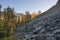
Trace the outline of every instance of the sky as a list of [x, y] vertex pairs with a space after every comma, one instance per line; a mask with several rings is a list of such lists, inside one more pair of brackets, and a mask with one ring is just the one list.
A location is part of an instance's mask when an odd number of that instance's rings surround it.
[[6, 9], [9, 5], [12, 9], [13, 7], [17, 13], [25, 13], [25, 11], [28, 11], [32, 13], [32, 12], [36, 12], [40, 10], [42, 12], [44, 12], [50, 8], [57, 3], [57, 0], [0, 0], [0, 4], [2, 5], [2, 11], [5, 7]]

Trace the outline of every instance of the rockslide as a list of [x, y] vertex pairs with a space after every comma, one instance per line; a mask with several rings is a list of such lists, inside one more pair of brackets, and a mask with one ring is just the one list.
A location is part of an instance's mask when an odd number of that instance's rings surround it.
[[24, 26], [18, 27], [16, 29], [16, 33], [15, 31], [14, 37], [18, 38], [16, 39], [19, 40], [60, 40], [60, 0], [58, 0], [57, 4], [55, 5], [51, 8], [45, 12], [43, 13], [39, 16], [28, 23], [27, 22]]

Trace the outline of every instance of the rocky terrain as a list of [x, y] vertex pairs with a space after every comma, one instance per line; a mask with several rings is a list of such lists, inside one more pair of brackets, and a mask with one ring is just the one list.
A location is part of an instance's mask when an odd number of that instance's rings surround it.
[[45, 12], [43, 13], [38, 17], [28, 23], [27, 22], [24, 26], [18, 27], [16, 28], [16, 32], [15, 32], [14, 36], [18, 38], [17, 40], [60, 40], [60, 0], [58, 0], [57, 4], [55, 5], [51, 8]]

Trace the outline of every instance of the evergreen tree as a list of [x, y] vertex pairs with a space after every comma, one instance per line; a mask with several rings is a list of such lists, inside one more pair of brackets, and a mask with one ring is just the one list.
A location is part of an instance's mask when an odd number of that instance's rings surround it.
[[2, 6], [0, 4], [0, 12], [1, 14], [1, 10]]
[[29, 11], [24, 12], [26, 13], [26, 21], [29, 22], [27, 21], [31, 20], [31, 13], [30, 15]]

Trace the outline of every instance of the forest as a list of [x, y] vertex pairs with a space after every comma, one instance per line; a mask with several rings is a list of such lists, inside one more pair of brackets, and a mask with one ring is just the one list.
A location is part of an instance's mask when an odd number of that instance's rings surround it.
[[14, 10], [14, 8], [8, 7], [3, 9], [5, 10], [1, 11], [2, 7], [2, 5], [0, 5], [0, 40], [14, 40], [12, 39], [16, 40], [18, 38], [14, 38], [13, 35], [15, 31], [16, 27], [19, 27], [26, 24], [27, 23], [37, 17], [42, 13], [39, 11], [36, 13], [35, 12], [31, 14], [29, 11], [26, 11], [24, 15], [24, 13], [16, 13]]

